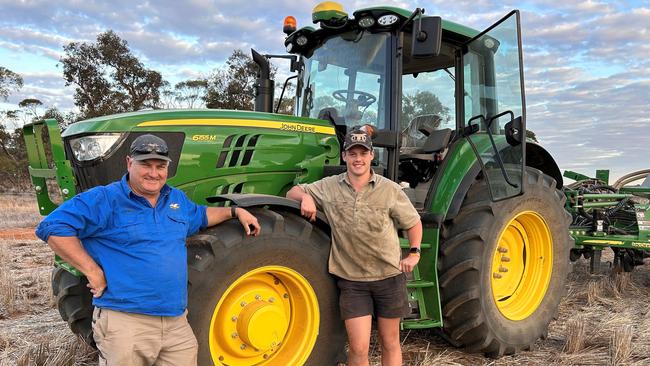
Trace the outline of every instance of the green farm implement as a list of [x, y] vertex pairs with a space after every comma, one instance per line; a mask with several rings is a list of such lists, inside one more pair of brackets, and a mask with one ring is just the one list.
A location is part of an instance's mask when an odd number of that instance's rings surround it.
[[616, 270], [631, 271], [636, 265], [643, 264], [643, 259], [649, 255], [650, 247], [650, 169], [634, 172], [626, 175], [609, 185], [609, 170], [597, 170], [595, 179], [569, 170], [563, 175], [576, 181], [565, 187], [566, 201], [566, 208], [574, 217], [569, 231], [575, 242], [575, 248], [571, 250], [571, 260], [575, 261], [581, 256], [590, 259], [591, 269], [594, 273], [599, 271], [602, 250], [608, 246], [614, 253], [613, 265]]
[[[237, 223], [227, 222], [188, 239], [189, 289], [189, 320], [199, 342], [200, 365], [332, 365], [345, 360], [345, 331], [338, 315], [336, 284], [326, 270], [330, 243], [328, 222], [320, 217], [314, 224], [302, 218], [297, 203], [283, 198], [290, 186], [345, 171], [341, 159], [341, 138], [350, 127], [366, 124], [374, 126], [375, 172], [400, 183], [420, 213], [424, 228], [421, 260], [408, 283], [411, 314], [400, 323], [403, 329], [441, 329], [453, 345], [494, 356], [511, 354], [528, 347], [546, 332], [563, 294], [572, 242], [568, 234], [570, 217], [564, 209], [563, 179], [555, 161], [541, 145], [525, 141], [526, 121], [519, 13], [515, 10], [481, 33], [437, 16], [391, 7], [370, 7], [346, 13], [339, 4], [327, 2], [315, 7], [312, 20], [320, 26], [296, 28], [294, 20], [285, 23], [285, 45], [297, 83], [294, 116], [272, 114], [274, 82], [268, 78], [270, 55], [252, 54], [261, 69], [254, 111], [198, 110], [156, 110], [106, 116], [71, 124], [60, 136], [54, 120], [33, 124], [25, 129], [32, 176], [42, 214], [47, 214], [55, 207], [48, 198], [45, 180], [56, 178], [65, 198], [121, 178], [128, 146], [138, 136], [150, 132], [168, 140], [172, 161], [168, 181], [197, 203], [247, 207], [258, 216], [263, 232], [258, 238], [244, 237]], [[90, 296], [82, 274], [57, 259], [52, 282], [61, 315], [74, 331], [92, 344]], [[54, 166], [47, 163], [41, 136], [48, 128]]]

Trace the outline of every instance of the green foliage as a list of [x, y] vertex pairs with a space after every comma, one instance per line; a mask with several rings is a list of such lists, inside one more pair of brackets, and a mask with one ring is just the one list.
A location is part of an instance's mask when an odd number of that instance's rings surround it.
[[162, 92], [161, 106], [168, 109], [177, 108], [199, 108], [204, 107], [204, 103], [208, 88], [208, 80], [204, 79], [192, 79], [176, 83], [172, 89], [167, 82]]
[[[254, 110], [254, 87], [259, 69], [250, 56], [238, 49], [233, 52], [226, 62], [225, 66], [216, 70], [208, 81], [208, 89], [205, 99], [207, 108], [220, 109], [249, 110]], [[276, 70], [272, 68], [270, 77], [273, 78]]]
[[450, 111], [448, 107], [444, 106], [440, 101], [436, 95], [428, 91], [418, 91], [417, 93], [409, 95], [405, 95], [402, 102], [401, 127], [406, 128], [411, 120], [416, 116], [425, 115], [438, 115], [443, 121], [448, 119]]
[[96, 43], [86, 43], [72, 42], [64, 46], [65, 56], [61, 59], [66, 85], [75, 85], [75, 103], [81, 112], [80, 117], [84, 119], [104, 115], [157, 107], [160, 99], [160, 89], [164, 83], [159, 72], [147, 69], [129, 50], [127, 42], [110, 30], [98, 35]]
[[23, 80], [21, 76], [10, 70], [4, 67], [0, 66], [0, 100], [7, 100], [8, 97], [11, 91], [19, 90], [23, 85]]

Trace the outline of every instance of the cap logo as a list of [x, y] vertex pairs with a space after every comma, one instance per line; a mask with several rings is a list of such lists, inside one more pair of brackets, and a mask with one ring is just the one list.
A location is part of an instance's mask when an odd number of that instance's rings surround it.
[[173, 210], [175, 210], [179, 208], [181, 206], [177, 203], [171, 203], [169, 207]]
[[351, 141], [356, 142], [361, 142], [365, 143], [366, 141], [366, 134], [354, 134], [354, 133], [350, 135], [350, 137]]

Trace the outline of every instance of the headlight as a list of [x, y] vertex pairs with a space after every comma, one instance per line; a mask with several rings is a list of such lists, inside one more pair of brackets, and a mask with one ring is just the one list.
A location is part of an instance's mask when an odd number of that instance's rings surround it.
[[399, 20], [398, 16], [397, 16], [393, 14], [388, 14], [380, 17], [377, 22], [382, 26], [387, 26], [391, 25], [395, 23]]
[[104, 156], [119, 139], [121, 134], [107, 134], [86, 136], [69, 140], [75, 158], [79, 161], [89, 161]]

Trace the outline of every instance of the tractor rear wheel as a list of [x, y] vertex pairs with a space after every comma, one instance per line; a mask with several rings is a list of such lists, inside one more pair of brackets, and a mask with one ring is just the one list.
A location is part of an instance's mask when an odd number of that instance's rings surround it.
[[344, 348], [346, 337], [344, 327], [339, 315], [336, 284], [326, 268], [331, 239], [321, 230], [296, 214], [265, 209], [252, 209], [252, 213], [257, 217], [262, 229], [259, 237], [246, 237], [238, 220], [231, 220], [188, 239], [189, 285], [188, 318], [199, 344], [199, 365], [334, 365], [345, 360]]
[[77, 277], [60, 267], [54, 267], [52, 274], [52, 287], [58, 309], [62, 319], [68, 323], [73, 333], [78, 335], [90, 346], [95, 347], [95, 344], [92, 333], [92, 315], [94, 307], [92, 304], [92, 294], [87, 286], [88, 282], [86, 277]]
[[565, 197], [556, 187], [555, 180], [536, 169], [527, 168], [524, 181], [524, 195], [498, 202], [491, 201], [488, 185], [484, 179], [478, 179], [470, 189], [457, 216], [444, 224], [439, 262], [444, 331], [451, 340], [472, 352], [482, 352], [493, 357], [514, 353], [528, 347], [547, 332], [548, 325], [556, 314], [564, 290], [569, 267], [570, 238], [568, 234], [570, 215], [563, 209]]

